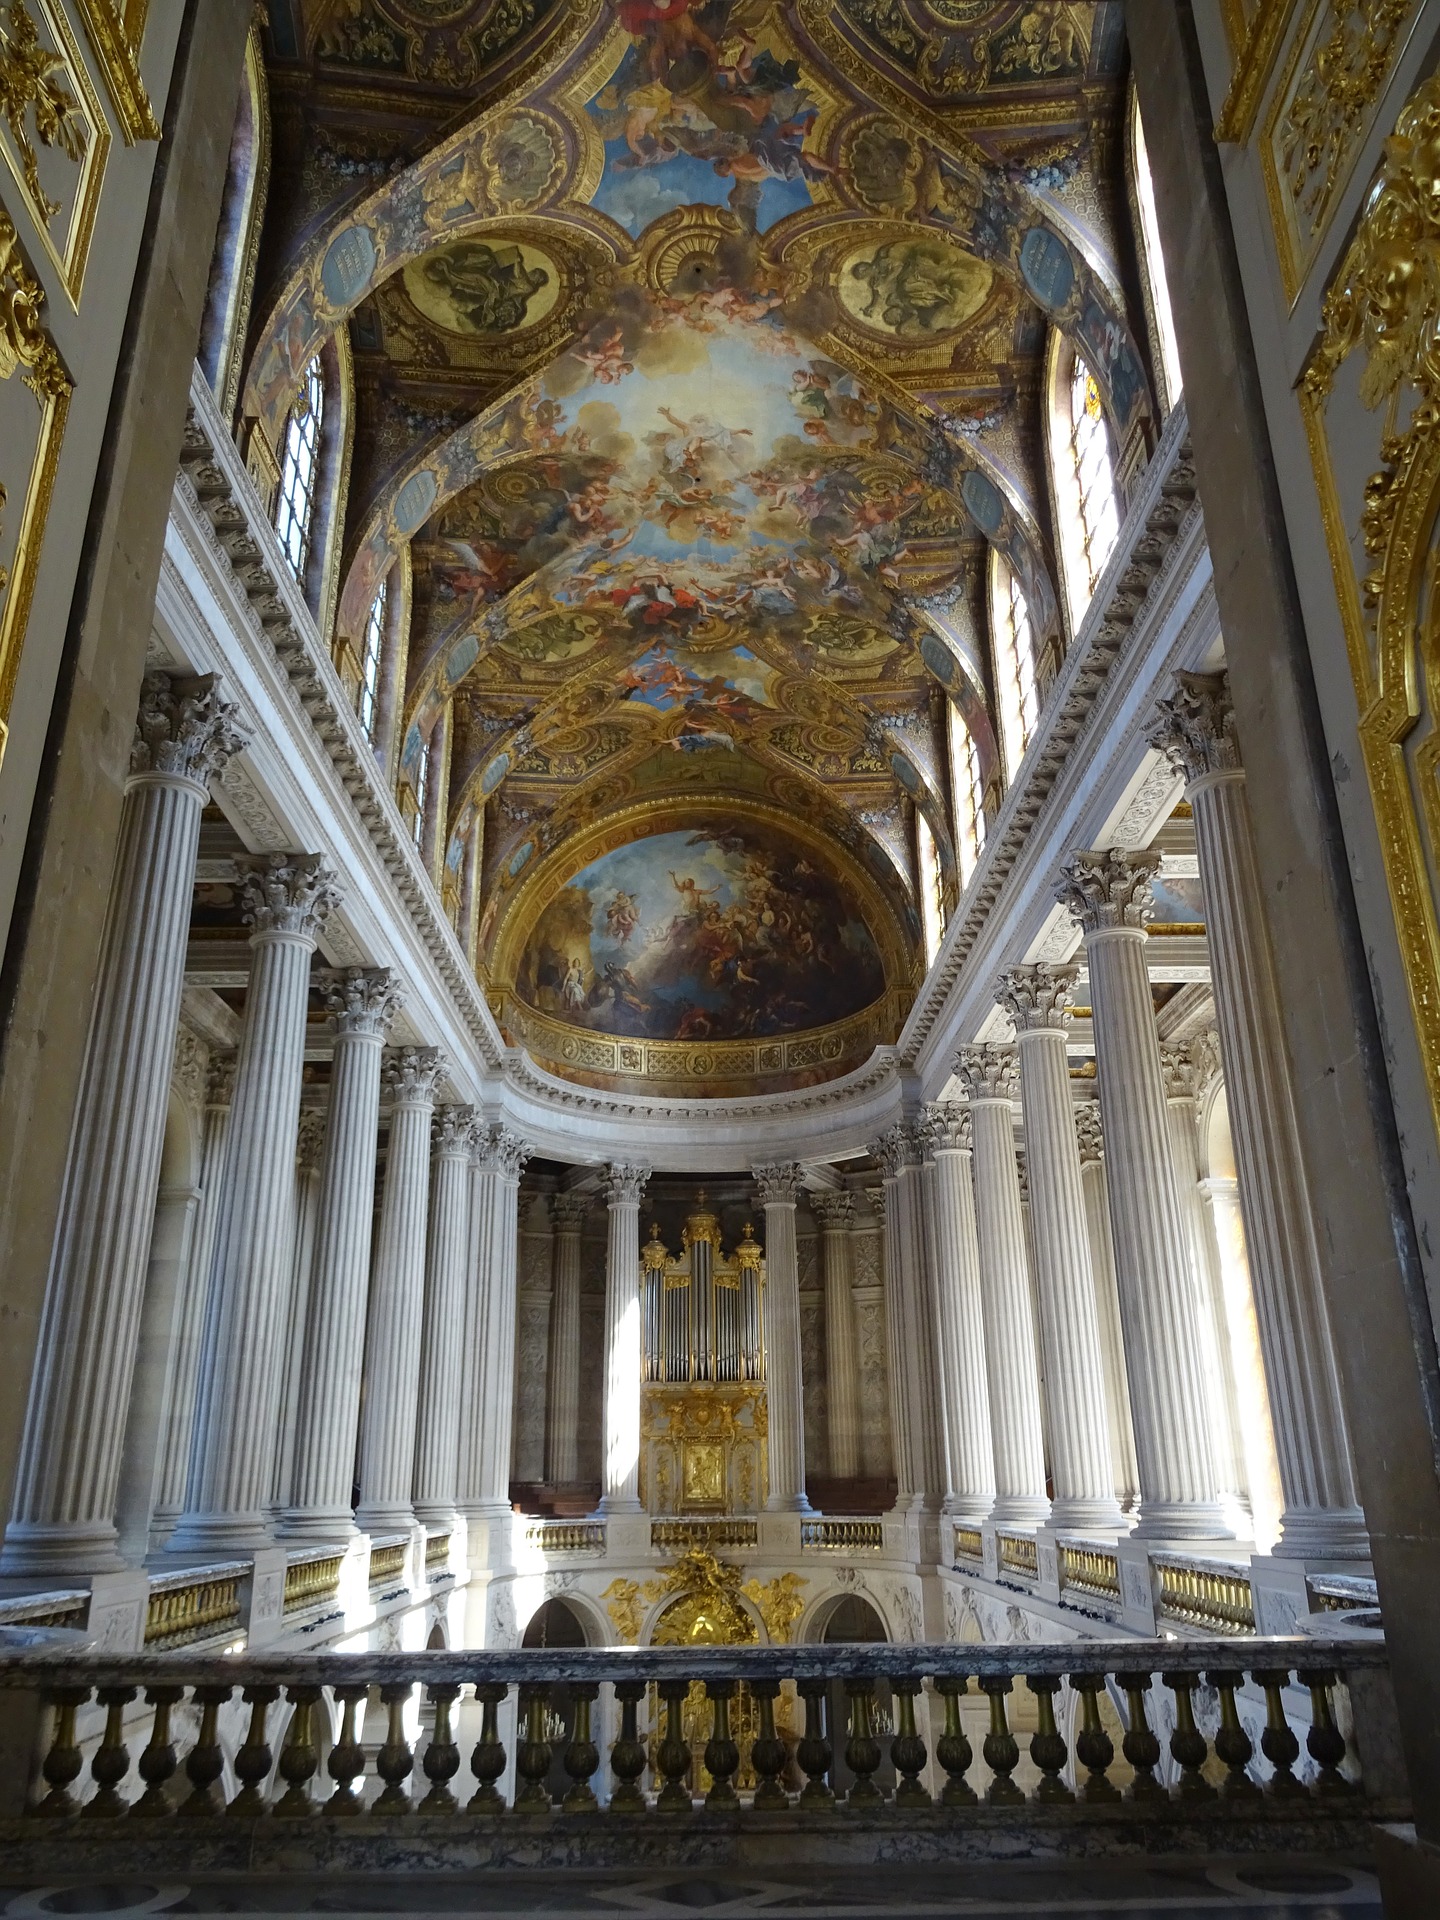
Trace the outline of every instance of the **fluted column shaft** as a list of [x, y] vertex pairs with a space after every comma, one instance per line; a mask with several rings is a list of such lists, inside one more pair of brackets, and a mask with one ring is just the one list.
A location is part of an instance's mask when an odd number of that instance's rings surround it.
[[[514, 1389], [519, 1177], [532, 1150], [507, 1128], [491, 1125], [477, 1138], [471, 1187], [470, 1285], [467, 1290], [465, 1372], [462, 1387], [462, 1427], [459, 1472], [459, 1503], [470, 1523], [486, 1522], [493, 1529], [509, 1515]], [[497, 1562], [492, 1540], [491, 1565]]]
[[766, 1390], [768, 1429], [768, 1490], [765, 1507], [771, 1511], [810, 1512], [805, 1489], [805, 1448], [802, 1367], [795, 1209], [800, 1185], [800, 1168], [792, 1162], [755, 1168], [754, 1173], [758, 1197], [765, 1211], [765, 1274]]
[[283, 1344], [283, 1372], [271, 1501], [278, 1514], [277, 1532], [291, 1498], [298, 1424], [305, 1372], [306, 1330], [310, 1313], [310, 1294], [320, 1211], [321, 1168], [327, 1117], [322, 1111], [301, 1107], [297, 1132], [290, 1289]]
[[640, 1199], [649, 1176], [648, 1165], [613, 1163], [606, 1172], [606, 1193], [609, 1212], [606, 1281], [604, 1429], [602, 1511], [609, 1513], [639, 1512], [640, 1420], [642, 1355], [639, 1232]]
[[435, 1116], [432, 1202], [429, 1231], [413, 1486], [414, 1513], [421, 1523], [451, 1525], [456, 1515], [462, 1368], [468, 1363], [462, 1345], [470, 1222], [470, 1188], [475, 1116], [471, 1107], [449, 1106]]
[[561, 1195], [556, 1198], [553, 1211], [554, 1237], [552, 1269], [551, 1329], [548, 1379], [547, 1478], [552, 1485], [572, 1485], [578, 1477], [578, 1433], [579, 1415], [581, 1239], [585, 1204], [575, 1196]]
[[1160, 703], [1152, 738], [1187, 777], [1206, 909], [1207, 931], [1245, 1234], [1284, 1502], [1279, 1554], [1365, 1556], [1368, 1545], [1356, 1484], [1296, 1115], [1276, 977], [1261, 901], [1244, 773], [1235, 736], [1226, 676], [1181, 674], [1171, 699]]
[[383, 1045], [402, 997], [390, 971], [355, 969], [326, 977], [323, 990], [335, 1030], [329, 1113], [321, 1162], [317, 1236], [313, 1257], [293, 1469], [280, 1531], [284, 1538], [342, 1540], [355, 1533], [351, 1504], [365, 1343]]
[[858, 1360], [852, 1288], [851, 1231], [854, 1209], [852, 1197], [846, 1192], [814, 1193], [809, 1198], [821, 1225], [825, 1315], [825, 1341], [829, 1461], [830, 1474], [838, 1480], [857, 1478], [860, 1470], [860, 1417]]
[[886, 1179], [885, 1235], [887, 1328], [891, 1369], [891, 1418], [899, 1505], [938, 1511], [946, 1493], [945, 1420], [937, 1338], [938, 1315], [934, 1286], [934, 1260], [922, 1142], [914, 1126], [900, 1125], [889, 1130], [876, 1147]]
[[1039, 1523], [1048, 1515], [1035, 1327], [1015, 1153], [1013, 1104], [1018, 1078], [1013, 1048], [987, 1047], [964, 1050], [956, 1066], [970, 1093], [974, 1191], [981, 1277], [986, 1365], [996, 1493], [990, 1517], [999, 1524]]
[[1075, 853], [1064, 869], [1058, 897], [1077, 910], [1085, 933], [1100, 1100], [1105, 1131], [1107, 1175], [1141, 1492], [1137, 1537], [1214, 1537], [1227, 1534], [1211, 1437], [1212, 1414], [1200, 1361], [1201, 1308], [1178, 1194], [1145, 949], [1151, 875], [1159, 861], [1158, 853]]
[[287, 1300], [295, 1154], [311, 961], [318, 932], [338, 895], [318, 855], [247, 856], [242, 868], [242, 894], [255, 931], [221, 1196], [206, 1339], [206, 1371], [200, 1386], [186, 1511], [168, 1545], [176, 1552], [250, 1548], [267, 1543], [271, 1532], [267, 1515], [281, 1374], [280, 1350]]
[[938, 1330], [946, 1430], [947, 1488], [944, 1510], [954, 1518], [979, 1522], [991, 1512], [995, 1496], [994, 1466], [990, 1438], [989, 1389], [986, 1375], [980, 1258], [972, 1178], [970, 1118], [967, 1110], [954, 1103], [926, 1109], [925, 1136], [934, 1160], [933, 1201]]
[[1122, 1519], [1114, 1490], [1106, 1416], [1104, 1374], [1069, 1075], [1066, 1036], [1078, 967], [1041, 964], [1015, 966], [1002, 978], [997, 996], [1016, 1026], [1030, 1191], [1030, 1218], [1038, 1296], [1053, 1490], [1051, 1520], [1055, 1526], [1120, 1527]]
[[151, 674], [144, 685], [107, 909], [97, 981], [52, 1254], [12, 1510], [0, 1566], [5, 1573], [96, 1571], [120, 1566], [115, 1517], [126, 1421], [136, 1357], [183, 975], [198, 833], [210, 777], [243, 742], [212, 681], [177, 681]]
[[439, 1050], [405, 1048], [384, 1062], [392, 1103], [384, 1188], [365, 1339], [365, 1372], [359, 1455], [360, 1502], [355, 1514], [358, 1527], [373, 1532], [407, 1527], [414, 1522], [413, 1495], [416, 1426], [427, 1242], [431, 1132], [436, 1084], [447, 1066]]
[[1134, 1441], [1103, 1156], [1103, 1140], [1098, 1101], [1090, 1100], [1075, 1108], [1075, 1118], [1104, 1372], [1113, 1482], [1122, 1508], [1128, 1511], [1138, 1499], [1138, 1477]]

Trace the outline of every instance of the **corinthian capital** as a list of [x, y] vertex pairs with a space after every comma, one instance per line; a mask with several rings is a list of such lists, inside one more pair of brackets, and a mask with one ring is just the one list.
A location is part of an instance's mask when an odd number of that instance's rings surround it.
[[1162, 1043], [1159, 1050], [1166, 1095], [1168, 1099], [1194, 1099], [1197, 1090], [1198, 1076], [1189, 1048], [1183, 1045]]
[[552, 1207], [552, 1217], [557, 1234], [580, 1234], [590, 1205], [588, 1196], [582, 1193], [562, 1193], [556, 1195]]
[[811, 1210], [826, 1231], [844, 1231], [851, 1225], [854, 1215], [854, 1198], [847, 1190], [823, 1190], [812, 1192], [807, 1196]]
[[1017, 1031], [1064, 1030], [1071, 1026], [1073, 996], [1080, 969], [1077, 962], [1057, 963], [1040, 962], [1018, 964], [1000, 976], [995, 988], [995, 999], [1009, 1015]]
[[130, 766], [131, 776], [150, 774], [186, 779], [207, 790], [211, 777], [222, 772], [230, 757], [242, 751], [249, 739], [235, 707], [222, 697], [215, 676], [173, 677], [162, 672], [151, 672], [143, 680]]
[[1015, 1047], [998, 1043], [962, 1048], [954, 1062], [954, 1072], [966, 1085], [971, 1101], [990, 1100], [1015, 1101], [1019, 1092], [1018, 1054]]
[[889, 1179], [897, 1178], [908, 1168], [918, 1165], [922, 1157], [922, 1145], [913, 1126], [898, 1123], [889, 1129], [871, 1148], [871, 1152], [879, 1162], [885, 1177]]
[[1078, 1150], [1082, 1163], [1103, 1161], [1104, 1151], [1102, 1120], [1098, 1101], [1090, 1100], [1079, 1104], [1073, 1109]]
[[650, 1165], [643, 1163], [610, 1163], [607, 1167], [602, 1181], [608, 1205], [633, 1204], [638, 1206], [651, 1173]]
[[296, 1158], [298, 1170], [309, 1173], [319, 1168], [326, 1133], [327, 1117], [324, 1111], [316, 1108], [302, 1108], [298, 1116]]
[[506, 1126], [497, 1123], [476, 1128], [474, 1164], [479, 1171], [498, 1173], [508, 1179], [518, 1180], [534, 1151], [534, 1147]]
[[932, 1155], [944, 1151], [969, 1151], [971, 1147], [971, 1117], [968, 1105], [959, 1102], [945, 1101], [929, 1105], [924, 1109], [921, 1126], [928, 1150]]
[[274, 853], [237, 856], [243, 914], [257, 935], [279, 932], [315, 939], [341, 898], [333, 873], [320, 854]]
[[207, 1067], [205, 1100], [208, 1107], [227, 1108], [233, 1103], [237, 1059], [235, 1051], [211, 1053]]
[[428, 1105], [433, 1102], [437, 1083], [449, 1067], [446, 1057], [438, 1048], [400, 1048], [386, 1056], [383, 1068], [384, 1082], [394, 1104]]
[[1241, 767], [1227, 673], [1178, 672], [1170, 698], [1158, 700], [1146, 737], [1189, 783], [1210, 773], [1238, 771]]
[[338, 1034], [387, 1038], [395, 1016], [404, 1004], [404, 989], [393, 970], [352, 967], [325, 971], [317, 977], [323, 1003]]
[[451, 1104], [437, 1108], [432, 1121], [432, 1141], [435, 1154], [440, 1157], [468, 1158], [473, 1146], [476, 1122], [475, 1108], [467, 1105]]
[[1086, 935], [1121, 928], [1143, 928], [1152, 912], [1152, 878], [1160, 864], [1160, 852], [1149, 849], [1129, 851], [1113, 848], [1105, 850], [1079, 850], [1071, 854], [1062, 866], [1055, 890], [1056, 899], [1071, 910]]
[[795, 1204], [800, 1190], [802, 1171], [798, 1163], [776, 1163], [752, 1168], [752, 1175], [760, 1204], [765, 1207], [776, 1204]]

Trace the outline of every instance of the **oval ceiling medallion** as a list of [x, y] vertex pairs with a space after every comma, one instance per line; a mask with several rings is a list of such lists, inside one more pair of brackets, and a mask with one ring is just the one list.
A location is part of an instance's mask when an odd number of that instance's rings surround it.
[[554, 309], [562, 287], [562, 271], [549, 255], [528, 243], [507, 238], [470, 236], [452, 241], [405, 265], [403, 281], [412, 303], [431, 321], [451, 332], [470, 337], [495, 337], [535, 326]]
[[927, 236], [899, 235], [859, 249], [847, 257], [840, 268], [836, 290], [846, 315], [863, 326], [892, 338], [918, 341], [960, 330], [983, 307], [992, 287], [992, 269], [945, 241]]

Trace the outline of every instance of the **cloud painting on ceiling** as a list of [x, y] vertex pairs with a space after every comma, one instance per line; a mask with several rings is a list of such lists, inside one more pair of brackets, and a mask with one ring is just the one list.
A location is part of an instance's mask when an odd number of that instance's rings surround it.
[[590, 861], [547, 905], [527, 939], [515, 987], [524, 1004], [575, 1025], [614, 1035], [697, 1041], [770, 1036], [804, 1031], [841, 1020], [875, 1002], [885, 990], [884, 968], [874, 936], [837, 873], [772, 829], [749, 825], [651, 833]]

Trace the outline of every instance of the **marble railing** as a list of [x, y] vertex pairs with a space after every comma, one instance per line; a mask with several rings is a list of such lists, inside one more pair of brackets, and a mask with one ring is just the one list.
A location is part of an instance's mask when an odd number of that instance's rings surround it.
[[[1211, 1819], [1274, 1822], [1402, 1817], [1405, 1806], [1385, 1768], [1386, 1726], [1367, 1739], [1365, 1720], [1384, 1699], [1384, 1643], [1248, 1637], [1243, 1639], [1014, 1645], [857, 1645], [435, 1653], [84, 1656], [43, 1644], [0, 1653], [0, 1733], [14, 1763], [17, 1727], [34, 1735], [31, 1779], [12, 1763], [0, 1778], [23, 1789], [0, 1816], [77, 1824], [76, 1835], [106, 1833], [114, 1864], [142, 1842], [153, 1862], [158, 1818], [180, 1813], [185, 1846], [196, 1846], [202, 1822], [345, 1816], [351, 1837], [416, 1813], [429, 1835], [474, 1832], [478, 1822], [518, 1815], [558, 1824], [631, 1817], [832, 1813], [923, 1824], [1063, 1817], [1108, 1825], [1122, 1846], [1127, 1822], [1144, 1823], [1179, 1805], [1189, 1846], [1219, 1845]], [[365, 1725], [374, 1699], [383, 1725]], [[1011, 1716], [1029, 1733], [1024, 1752]]]

